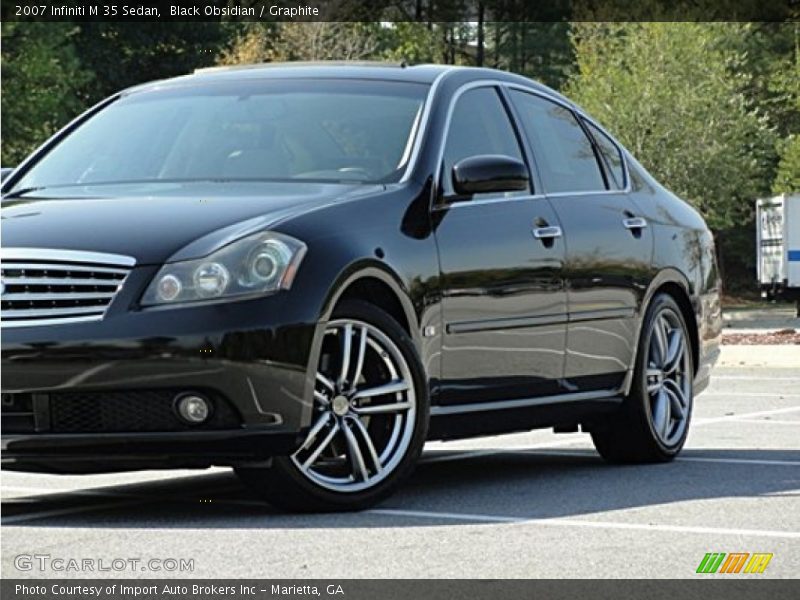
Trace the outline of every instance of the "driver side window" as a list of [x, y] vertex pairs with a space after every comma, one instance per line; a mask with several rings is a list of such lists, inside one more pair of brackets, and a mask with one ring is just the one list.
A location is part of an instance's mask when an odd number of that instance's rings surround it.
[[[442, 169], [442, 188], [445, 197], [455, 196], [452, 180], [452, 170], [454, 165], [464, 158], [480, 155], [504, 155], [524, 161], [516, 134], [511, 124], [506, 110], [495, 89], [491, 87], [470, 89], [463, 93], [456, 102], [452, 115], [445, 145]], [[506, 192], [504, 195], [528, 195], [530, 191]]]

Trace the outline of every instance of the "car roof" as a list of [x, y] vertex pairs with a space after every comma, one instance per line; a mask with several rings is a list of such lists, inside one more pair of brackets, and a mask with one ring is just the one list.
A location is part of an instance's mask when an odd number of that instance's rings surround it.
[[354, 79], [396, 81], [426, 84], [433, 84], [440, 75], [451, 72], [467, 72], [473, 76], [468, 79], [489, 79], [521, 84], [547, 93], [568, 102], [561, 94], [531, 79], [496, 69], [433, 64], [408, 65], [403, 63], [337, 61], [323, 61], [321, 62], [281, 62], [202, 68], [191, 74], [147, 83], [129, 88], [124, 92], [141, 91], [173, 85], [254, 79], [287, 79], [292, 78], [315, 79]]
[[128, 88], [125, 92], [146, 90], [164, 86], [212, 82], [257, 79], [287, 79], [292, 78], [315, 79], [356, 79], [402, 81], [426, 84], [431, 84], [442, 73], [447, 71], [450, 67], [446, 65], [417, 65], [411, 66], [401, 63], [334, 61], [322, 61], [320, 62], [279, 62], [200, 68], [189, 74], [171, 78], [144, 83]]
[[408, 65], [404, 63], [337, 61], [336, 61], [313, 62], [263, 63], [259, 64], [212, 67], [196, 70], [193, 75], [196, 78], [245, 78], [249, 77], [260, 78], [278, 77], [329, 78], [351, 78], [393, 80], [426, 83], [431, 83], [443, 72], [447, 71], [449, 67], [445, 65]]

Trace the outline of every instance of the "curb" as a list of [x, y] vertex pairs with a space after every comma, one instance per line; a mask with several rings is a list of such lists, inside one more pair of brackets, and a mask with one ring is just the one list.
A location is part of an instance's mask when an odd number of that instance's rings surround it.
[[754, 367], [789, 368], [796, 369], [800, 376], [800, 345], [728, 345], [722, 344], [720, 356], [717, 366], [726, 367], [739, 367], [743, 366]]
[[798, 319], [796, 315], [796, 309], [792, 306], [783, 306], [785, 307], [773, 308], [735, 309], [723, 309], [723, 320], [726, 322], [767, 320], [776, 321], [794, 321]]

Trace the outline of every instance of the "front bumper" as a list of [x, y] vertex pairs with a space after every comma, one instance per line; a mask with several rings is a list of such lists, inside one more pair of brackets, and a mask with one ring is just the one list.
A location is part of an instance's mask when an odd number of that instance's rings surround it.
[[[2, 364], [3, 416], [2, 447], [2, 468], [60, 472], [91, 472], [145, 468], [167, 468], [238, 464], [292, 452], [310, 419], [314, 369], [309, 369], [317, 323], [302, 313], [302, 308], [281, 294], [247, 301], [140, 311], [110, 311], [103, 321], [3, 329]], [[226, 410], [226, 420], [204, 427], [170, 426], [161, 407], [150, 402], [137, 405], [139, 398], [193, 391], [207, 395]], [[31, 398], [31, 414], [27, 427], [18, 418], [12, 425], [8, 409], [22, 395]], [[134, 415], [126, 420], [109, 415], [112, 400], [118, 404], [127, 393], [131, 399], [124, 412]], [[55, 404], [69, 397], [72, 404], [67, 419], [56, 419], [60, 407]]]
[[694, 393], [698, 394], [707, 388], [710, 382], [711, 372], [714, 366], [719, 361], [723, 326], [721, 300], [718, 288], [700, 296], [699, 307], [696, 316], [698, 323], [698, 353], [694, 386]]

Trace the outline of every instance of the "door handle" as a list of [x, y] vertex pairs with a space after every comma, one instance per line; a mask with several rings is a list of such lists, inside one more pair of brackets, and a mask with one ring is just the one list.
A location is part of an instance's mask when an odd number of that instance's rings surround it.
[[648, 224], [646, 219], [641, 217], [634, 217], [630, 218], [626, 218], [622, 220], [624, 227], [630, 230], [636, 230], [646, 228]]
[[533, 229], [533, 234], [536, 239], [543, 240], [549, 240], [562, 237], [562, 231], [560, 227], [556, 226], [547, 226]]

